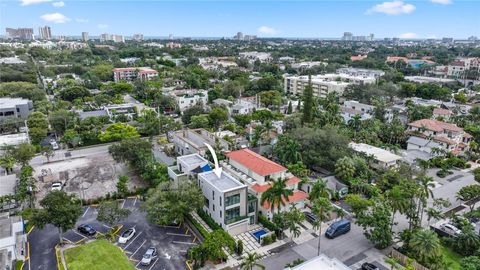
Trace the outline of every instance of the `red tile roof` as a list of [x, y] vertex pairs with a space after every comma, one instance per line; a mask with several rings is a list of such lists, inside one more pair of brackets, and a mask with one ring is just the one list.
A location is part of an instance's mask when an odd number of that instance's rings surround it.
[[286, 184], [289, 185], [291, 185], [301, 182], [301, 179], [295, 176], [291, 177], [291, 178], [287, 180]]
[[[306, 192], [300, 191], [295, 191], [288, 199], [288, 203], [284, 198], [283, 200], [285, 204], [298, 202], [301, 201], [302, 201], [308, 197], [308, 195]], [[268, 209], [270, 209], [270, 205], [266, 200], [263, 205], [263, 208]]]
[[261, 185], [257, 184], [253, 184], [251, 188], [256, 192], [258, 193], [262, 193], [269, 189], [272, 186], [269, 184]]
[[288, 170], [286, 168], [258, 154], [248, 149], [240, 149], [242, 150], [233, 151], [225, 154], [229, 159], [237, 162], [259, 175], [264, 176], [280, 172]]
[[429, 130], [441, 132], [445, 131], [443, 130], [448, 130], [458, 132], [463, 132], [463, 129], [460, 128], [454, 124], [442, 122], [442, 121], [435, 120], [429, 119], [422, 119], [410, 123], [407, 125], [419, 128], [425, 128]]

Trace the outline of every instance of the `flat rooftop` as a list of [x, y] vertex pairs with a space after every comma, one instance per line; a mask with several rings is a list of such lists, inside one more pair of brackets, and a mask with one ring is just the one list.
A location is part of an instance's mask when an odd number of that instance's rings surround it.
[[31, 101], [27, 99], [19, 98], [0, 98], [0, 109], [5, 108], [10, 108], [14, 107], [18, 105], [28, 105]]
[[0, 197], [8, 195], [13, 195], [15, 192], [16, 182], [17, 184], [16, 175], [14, 174], [10, 174], [12, 175], [1, 176], [0, 179]]
[[200, 156], [201, 155], [195, 154], [190, 154], [192, 155], [187, 155], [178, 157], [177, 159], [182, 161], [188, 164], [196, 164], [204, 162], [207, 162], [208, 164], [208, 161]]
[[358, 152], [362, 152], [368, 155], [373, 155], [376, 159], [386, 163], [402, 159], [402, 157], [398, 155], [392, 153], [384, 149], [362, 143], [357, 144], [355, 143], [350, 143], [349, 146], [351, 148], [355, 151]]
[[17, 145], [21, 143], [28, 142], [28, 137], [26, 133], [17, 133], [19, 134], [14, 134], [0, 135], [0, 148], [1, 146], [10, 145]]
[[202, 173], [198, 175], [198, 177], [208, 182], [219, 190], [223, 192], [224, 192], [237, 188], [245, 187], [247, 186], [243, 184], [236, 180], [231, 176], [229, 174], [222, 171], [220, 178], [212, 171]]

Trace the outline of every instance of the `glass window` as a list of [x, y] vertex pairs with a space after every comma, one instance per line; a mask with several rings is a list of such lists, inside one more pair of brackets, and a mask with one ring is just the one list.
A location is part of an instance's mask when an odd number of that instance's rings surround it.
[[231, 208], [233, 209], [226, 210], [225, 217], [225, 223], [227, 223], [227, 224], [231, 221], [235, 220], [236, 218], [240, 217], [240, 207], [234, 207], [236, 208]]
[[228, 206], [240, 203], [240, 194], [236, 194], [228, 197], [225, 197], [225, 206], [227, 206], [228, 208]]

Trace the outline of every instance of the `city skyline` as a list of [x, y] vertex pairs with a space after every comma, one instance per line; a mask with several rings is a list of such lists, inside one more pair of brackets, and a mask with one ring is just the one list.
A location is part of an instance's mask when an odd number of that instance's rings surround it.
[[[373, 32], [376, 38], [395, 37], [411, 39], [420, 38], [440, 38], [444, 37], [463, 38], [480, 35], [480, 21], [475, 11], [480, 9], [480, 3], [468, 1], [433, 0], [417, 1], [366, 1], [358, 2], [308, 1], [304, 2], [282, 1], [243, 2], [231, 1], [201, 1], [197, 2], [183, 1], [176, 2], [164, 1], [142, 1], [140, 6], [137, 2], [126, 1], [122, 2], [104, 1], [100, 2], [82, 1], [22, 0], [3, 2], [0, 11], [1, 23], [3, 27], [24, 27], [36, 29], [46, 25], [51, 26], [53, 35], [80, 36], [82, 32], [88, 32], [92, 36], [98, 36], [103, 33], [119, 34], [131, 37], [134, 33], [141, 33], [146, 37], [163, 37], [172, 34], [177, 37], [232, 37], [238, 32], [248, 33], [262, 38], [269, 37], [302, 38], [340, 38], [344, 32], [351, 32], [355, 35], [368, 35]], [[459, 24], [470, 26], [459, 28], [454, 26]]]

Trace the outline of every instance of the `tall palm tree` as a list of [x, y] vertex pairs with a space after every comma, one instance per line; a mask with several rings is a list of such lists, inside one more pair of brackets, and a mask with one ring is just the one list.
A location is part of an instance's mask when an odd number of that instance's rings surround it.
[[9, 174], [13, 171], [13, 169], [16, 163], [16, 159], [11, 155], [7, 154], [0, 158], [0, 166], [4, 168], [8, 175]]
[[356, 135], [357, 133], [360, 129], [361, 125], [361, 116], [359, 114], [355, 114], [348, 122], [348, 126], [350, 126], [354, 131], [354, 139], [356, 139]]
[[393, 211], [392, 210], [391, 224], [391, 228], [393, 228], [395, 216], [397, 212], [404, 214], [408, 206], [408, 200], [404, 195], [400, 187], [401, 186], [394, 186], [393, 188], [386, 192], [386, 194], [387, 200]]
[[293, 195], [293, 191], [287, 188], [287, 184], [286, 186], [287, 179], [279, 179], [273, 183], [272, 187], [265, 191], [261, 196], [261, 202], [262, 206], [266, 201], [270, 204], [270, 208], [273, 215], [275, 208], [280, 212], [281, 207], [285, 205], [285, 202], [289, 202], [289, 196]]
[[429, 229], [421, 229], [414, 233], [410, 241], [409, 245], [411, 248], [413, 254], [416, 254], [419, 261], [423, 263], [430, 258], [436, 257], [441, 255], [441, 245], [440, 241], [435, 232]]
[[328, 181], [320, 178], [319, 177], [313, 185], [308, 197], [311, 203], [312, 202], [316, 200], [316, 199], [321, 197], [326, 198], [330, 198], [332, 193], [332, 190], [327, 186]]
[[290, 232], [292, 236], [292, 242], [294, 237], [295, 238], [299, 237], [301, 233], [300, 226], [299, 226], [305, 219], [305, 217], [303, 213], [297, 208], [296, 207], [296, 203], [292, 204], [289, 211], [284, 214], [284, 220], [286, 221], [287, 227]]
[[247, 253], [245, 257], [244, 257], [240, 266], [242, 270], [253, 270], [255, 266], [256, 267], [262, 269], [262, 270], [266, 267], [262, 265], [257, 262], [262, 257], [254, 252], [251, 253]]
[[318, 243], [317, 250], [317, 255], [320, 255], [321, 245], [322, 232], [321, 228], [322, 222], [326, 221], [330, 216], [330, 211], [332, 210], [332, 206], [330, 201], [326, 198], [322, 197], [315, 199], [312, 209], [312, 210], [317, 217], [319, 221], [318, 227], [319, 229]]
[[434, 196], [432, 190], [435, 186], [433, 182], [433, 178], [425, 175], [421, 175], [421, 176], [417, 178], [420, 186], [419, 193], [418, 208], [419, 224], [417, 225], [421, 226], [423, 217], [424, 209], [427, 205], [427, 202], [429, 198], [433, 198]]

